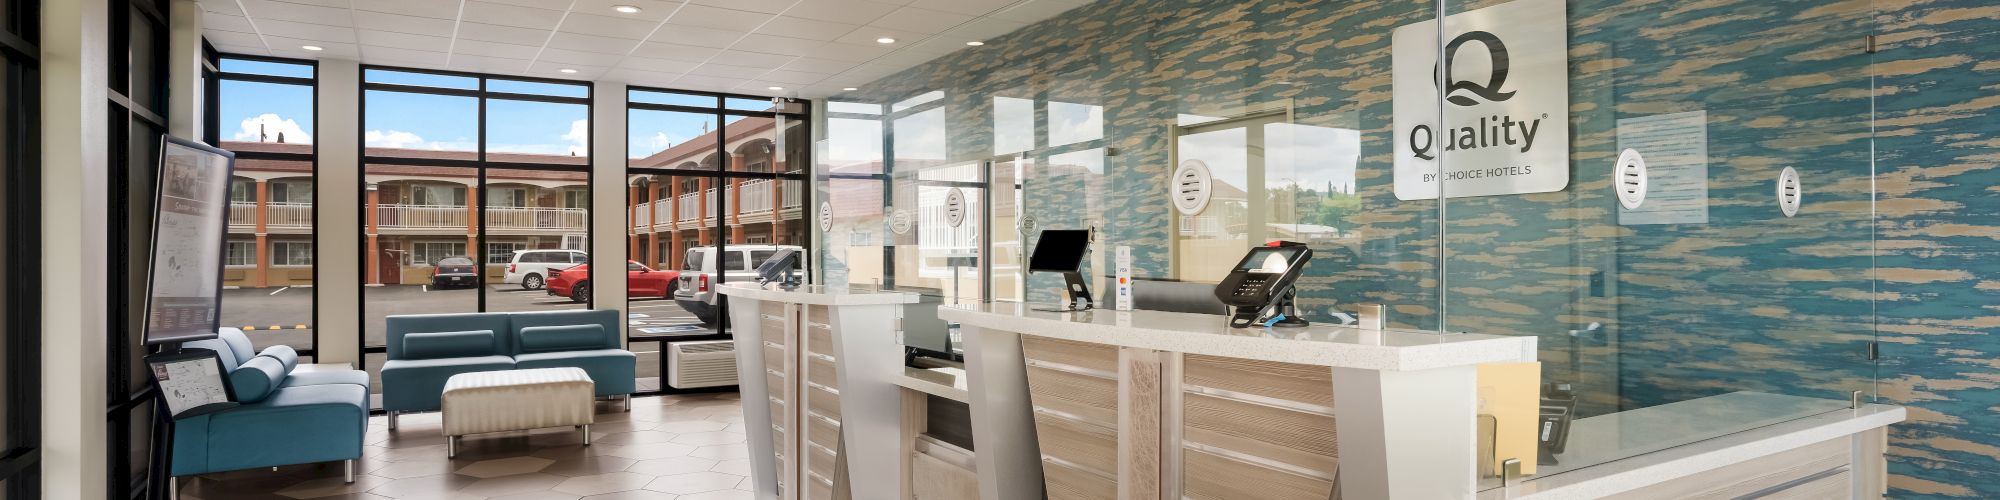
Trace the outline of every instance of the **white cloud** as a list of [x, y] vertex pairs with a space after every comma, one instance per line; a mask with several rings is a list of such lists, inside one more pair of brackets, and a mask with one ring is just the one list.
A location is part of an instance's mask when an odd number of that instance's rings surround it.
[[285, 143], [311, 144], [313, 139], [295, 120], [281, 117], [272, 113], [267, 113], [244, 119], [240, 124], [240, 129], [232, 135], [232, 141], [260, 142], [260, 130], [263, 135], [262, 142], [278, 142], [281, 133]]
[[648, 138], [647, 145], [650, 151], [658, 151], [666, 149], [672, 146], [676, 141], [672, 140], [665, 132], [656, 132], [652, 137]]
[[569, 132], [563, 134], [561, 138], [571, 143], [566, 153], [578, 156], [588, 156], [590, 132], [588, 121], [583, 118], [572, 122]]
[[365, 145], [369, 147], [404, 148], [415, 148], [427, 144], [423, 138], [413, 133], [393, 130], [386, 131], [376, 130], [370, 130], [365, 133]]

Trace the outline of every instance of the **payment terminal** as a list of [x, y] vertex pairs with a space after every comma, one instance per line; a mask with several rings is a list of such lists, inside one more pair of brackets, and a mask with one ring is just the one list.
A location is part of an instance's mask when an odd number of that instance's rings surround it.
[[1230, 326], [1236, 328], [1246, 328], [1252, 325], [1294, 327], [1306, 326], [1310, 323], [1298, 316], [1294, 304], [1296, 296], [1294, 284], [1312, 255], [1311, 249], [1304, 243], [1277, 241], [1266, 246], [1253, 248], [1216, 287], [1215, 296], [1233, 310]]

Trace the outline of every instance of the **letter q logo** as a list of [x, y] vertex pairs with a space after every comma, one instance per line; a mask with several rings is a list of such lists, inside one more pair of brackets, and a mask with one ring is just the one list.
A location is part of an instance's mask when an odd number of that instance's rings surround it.
[[[1469, 31], [1455, 38], [1446, 45], [1444, 52], [1444, 73], [1446, 100], [1460, 106], [1472, 106], [1478, 104], [1476, 100], [1460, 92], [1474, 94], [1490, 102], [1501, 102], [1510, 99], [1516, 94], [1512, 91], [1501, 92], [1509, 73], [1509, 57], [1505, 45], [1497, 36], [1485, 31]], [[1467, 43], [1475, 41], [1486, 47], [1491, 61], [1491, 73], [1483, 84], [1454, 78], [1452, 74], [1453, 61], [1461, 47]]]

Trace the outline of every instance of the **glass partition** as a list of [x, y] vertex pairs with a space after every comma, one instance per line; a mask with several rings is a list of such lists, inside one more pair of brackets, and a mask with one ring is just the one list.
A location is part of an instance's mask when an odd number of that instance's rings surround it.
[[1576, 399], [1568, 447], [1539, 456], [1542, 477], [1841, 408], [1875, 395], [1876, 292], [1872, 69], [1856, 34], [1873, 30], [1873, 6], [1854, 2], [1721, 2], [1701, 8], [1671, 9], [1646, 4], [1520, 0], [1368, 3], [1365, 8], [1330, 2], [1146, 2], [1111, 0], [1091, 4], [830, 98], [822, 158], [817, 187], [834, 209], [823, 228], [826, 282], [946, 288], [936, 259], [963, 244], [932, 228], [944, 185], [976, 181], [979, 245], [983, 300], [1061, 301], [1062, 278], [1020, 269], [1042, 229], [1096, 229], [1085, 272], [1102, 308], [1114, 307], [1112, 260], [1126, 247], [1135, 280], [1213, 283], [1250, 247], [1278, 240], [1306, 243], [1315, 254], [1299, 284], [1301, 314], [1318, 325], [1347, 324], [1364, 305], [1381, 305], [1390, 328], [1536, 337], [1544, 396]]

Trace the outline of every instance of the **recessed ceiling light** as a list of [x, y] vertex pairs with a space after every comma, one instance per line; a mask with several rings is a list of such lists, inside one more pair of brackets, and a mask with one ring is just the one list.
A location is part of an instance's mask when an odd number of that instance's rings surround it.
[[876, 38], [876, 42], [883, 44], [894, 44], [897, 40], [890, 37], [882, 37], [877, 39]]
[[318, 46], [314, 45], [305, 45], [300, 48], [309, 51], [324, 51], [323, 47]]
[[768, 88], [768, 90], [777, 91], [784, 90], [784, 88], [779, 86], [771, 86], [766, 88]]
[[627, 14], [635, 14], [641, 12], [642, 9], [638, 7], [630, 5], [617, 5], [612, 8], [617, 12]]
[[979, 41], [969, 41], [964, 43], [969, 46], [983, 46], [985, 42]]
[[856, 91], [859, 89], [855, 87], [847, 87], [842, 89], [844, 90], [842, 91]]
[[559, 72], [567, 74], [573, 74], [578, 73], [578, 70], [570, 68], [560, 68]]

